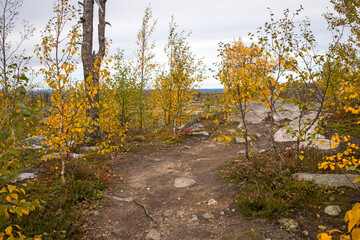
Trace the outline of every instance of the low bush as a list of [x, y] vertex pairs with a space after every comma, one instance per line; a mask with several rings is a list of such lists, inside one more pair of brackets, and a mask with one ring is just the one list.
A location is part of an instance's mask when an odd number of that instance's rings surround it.
[[[102, 198], [106, 189], [112, 182], [111, 176], [112, 172], [105, 168], [97, 168], [96, 165], [90, 165], [86, 162], [69, 163], [66, 177], [67, 182], [64, 186], [61, 181], [60, 176], [56, 174], [56, 166], [49, 167], [49, 171], [37, 180], [33, 182], [29, 182], [24, 185], [29, 199], [41, 199], [41, 207], [27, 216], [24, 216], [20, 219], [14, 219], [14, 222], [22, 227], [22, 233], [28, 237], [33, 237], [37, 236], [43, 239], [81, 239], [82, 230], [80, 225], [83, 214], [84, 216], [83, 207], [95, 204], [95, 200]], [[3, 216], [0, 220], [0, 228], [6, 224], [6, 220]]]

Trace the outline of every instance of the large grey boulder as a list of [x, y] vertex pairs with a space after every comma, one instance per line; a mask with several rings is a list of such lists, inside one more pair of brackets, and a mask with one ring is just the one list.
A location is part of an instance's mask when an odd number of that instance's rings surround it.
[[[317, 115], [317, 112], [311, 112], [308, 114], [303, 116], [301, 120], [297, 118], [290, 122], [288, 125], [281, 128], [274, 134], [274, 140], [277, 142], [293, 142], [297, 141], [297, 135], [292, 133], [296, 131], [298, 132], [303, 130], [308, 127], [304, 124], [309, 123], [315, 119]], [[315, 122], [314, 124], [307, 132], [303, 137], [304, 139], [312, 139], [300, 142], [300, 147], [312, 147], [316, 148], [320, 150], [331, 150], [337, 148], [332, 144], [334, 144], [331, 140], [327, 139], [322, 135], [318, 134], [315, 134], [315, 132], [318, 122]], [[313, 140], [311, 137], [313, 134], [314, 136]]]

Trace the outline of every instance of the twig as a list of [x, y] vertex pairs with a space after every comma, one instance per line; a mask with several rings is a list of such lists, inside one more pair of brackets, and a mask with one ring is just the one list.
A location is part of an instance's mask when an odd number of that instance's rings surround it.
[[157, 222], [150, 214], [145, 206], [140, 203], [134, 198], [135, 199], [133, 199], [136, 204], [144, 209], [145, 214], [158, 226], [160, 227], [160, 226]]

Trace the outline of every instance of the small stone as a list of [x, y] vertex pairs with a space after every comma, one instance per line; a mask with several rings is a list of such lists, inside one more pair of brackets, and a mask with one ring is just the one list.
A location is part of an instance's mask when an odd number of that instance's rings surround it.
[[174, 186], [177, 188], [186, 188], [192, 186], [196, 184], [196, 181], [192, 179], [186, 178], [176, 178], [175, 181]]
[[156, 158], [154, 159], [153, 160], [153, 161], [158, 162], [162, 161], [160, 160], [162, 159]]
[[207, 204], [207, 205], [211, 206], [209, 205], [216, 205], [217, 203], [217, 201], [213, 199], [210, 199]]
[[183, 218], [185, 213], [182, 211], [177, 211], [176, 213], [176, 217], [179, 218]]
[[237, 154], [241, 155], [246, 153], [246, 151], [244, 150], [240, 150], [242, 151], [237, 152]]
[[191, 147], [186, 145], [186, 146], [183, 147], [186, 149], [191, 149]]
[[196, 215], [192, 215], [192, 218], [188, 221], [189, 223], [198, 221], [198, 217]]
[[163, 212], [165, 213], [163, 213], [165, 217], [169, 217], [173, 214], [173, 210], [169, 209], [167, 210]]
[[201, 216], [205, 219], [209, 219], [213, 218], [213, 215], [209, 213], [206, 213]]
[[220, 215], [224, 215], [225, 214], [224, 211], [220, 211]]
[[307, 236], [309, 235], [309, 232], [306, 230], [305, 229], [302, 233]]
[[[245, 143], [245, 139], [241, 137], [236, 137], [235, 140], [236, 143]], [[248, 139], [246, 140], [251, 141], [251, 138], [249, 137], [246, 138]]]
[[151, 229], [148, 233], [145, 238], [147, 240], [160, 240], [160, 233], [154, 229]]
[[324, 210], [326, 214], [333, 216], [338, 216], [341, 212], [341, 210], [339, 206], [337, 205], [329, 205], [331, 206], [327, 206]]

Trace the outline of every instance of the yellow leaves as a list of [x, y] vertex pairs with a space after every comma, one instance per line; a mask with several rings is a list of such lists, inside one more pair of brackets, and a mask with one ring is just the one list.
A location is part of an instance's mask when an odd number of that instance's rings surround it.
[[326, 233], [321, 233], [317, 235], [317, 239], [320, 240], [332, 240], [332, 237]]
[[358, 228], [354, 229], [351, 233], [351, 236], [353, 240], [360, 240], [360, 228]]
[[348, 232], [351, 232], [356, 225], [360, 224], [360, 203], [356, 203], [351, 210], [348, 211], [345, 216], [345, 222], [349, 222], [348, 225]]
[[5, 232], [7, 235], [11, 235], [13, 229], [12, 226], [8, 226], [5, 230]]

